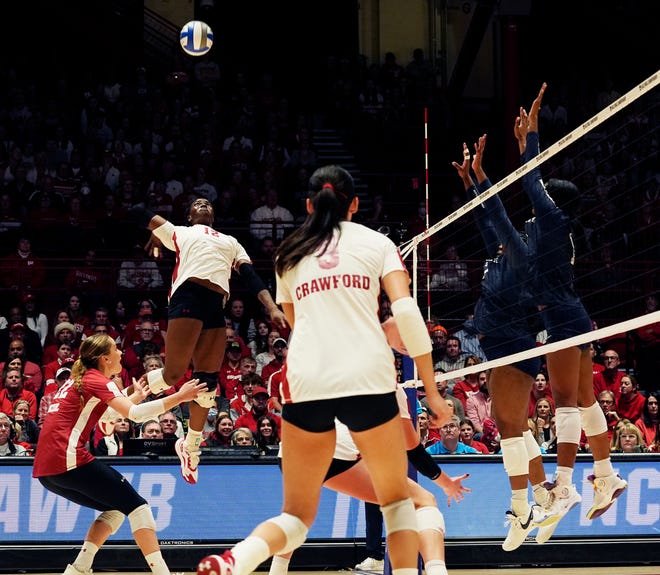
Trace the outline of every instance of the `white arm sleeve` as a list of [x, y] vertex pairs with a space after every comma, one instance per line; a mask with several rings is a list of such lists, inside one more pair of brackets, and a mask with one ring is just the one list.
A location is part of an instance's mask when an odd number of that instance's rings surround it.
[[163, 399], [158, 399], [136, 405], [132, 405], [128, 415], [129, 419], [135, 422], [140, 423], [152, 418], [157, 418], [158, 416], [166, 411]]
[[418, 307], [411, 296], [401, 298], [391, 303], [391, 309], [401, 337], [410, 357], [416, 357], [432, 352], [432, 345], [428, 330]]

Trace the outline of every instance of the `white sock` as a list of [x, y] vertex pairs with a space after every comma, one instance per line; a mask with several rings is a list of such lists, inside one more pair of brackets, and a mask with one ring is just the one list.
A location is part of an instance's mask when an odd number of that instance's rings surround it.
[[425, 569], [426, 575], [449, 575], [446, 566], [445, 561], [438, 559], [436, 560], [431, 560], [425, 563], [424, 567]]
[[541, 483], [533, 486], [533, 495], [535, 503], [540, 504], [538, 505], [544, 506], [548, 501], [549, 497], [549, 493], [545, 487], [543, 483]]
[[511, 505], [511, 509], [516, 516], [528, 516], [530, 507], [528, 500], [528, 489], [521, 489], [519, 490], [512, 490]]
[[568, 485], [572, 484], [573, 480], [573, 468], [561, 466], [557, 466], [555, 473], [555, 482], [559, 485]]
[[270, 555], [269, 545], [265, 540], [259, 537], [250, 536], [237, 544], [231, 551], [235, 561], [235, 565], [233, 571], [234, 575], [250, 575], [262, 563], [267, 560]]
[[91, 569], [94, 558], [99, 549], [100, 548], [90, 541], [84, 541], [80, 551], [72, 565], [80, 571], [86, 571]]
[[611, 459], [608, 457], [608, 458], [594, 462], [593, 470], [596, 477], [603, 477], [615, 474], [614, 468], [611, 463]]
[[201, 441], [202, 432], [189, 428], [186, 437], [185, 441], [190, 451], [195, 451], [199, 450], [199, 448]]
[[269, 575], [287, 575], [288, 571], [288, 567], [291, 559], [276, 555], [272, 559], [271, 565], [269, 571]]
[[157, 551], [145, 556], [145, 558], [151, 571], [155, 575], [170, 575], [170, 571], [162, 556], [161, 551]]

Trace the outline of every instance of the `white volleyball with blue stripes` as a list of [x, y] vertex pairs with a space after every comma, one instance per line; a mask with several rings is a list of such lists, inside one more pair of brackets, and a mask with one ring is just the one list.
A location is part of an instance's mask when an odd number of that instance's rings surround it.
[[208, 53], [213, 44], [213, 33], [210, 27], [204, 21], [193, 20], [185, 24], [182, 28], [180, 34], [180, 43], [182, 48], [188, 55], [195, 56], [201, 56]]

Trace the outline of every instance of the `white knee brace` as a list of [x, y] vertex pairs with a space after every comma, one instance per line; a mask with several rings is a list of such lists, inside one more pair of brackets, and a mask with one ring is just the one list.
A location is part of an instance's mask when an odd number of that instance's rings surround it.
[[585, 408], [579, 408], [581, 419], [581, 424], [588, 438], [607, 432], [607, 424], [605, 416], [597, 401], [590, 406]]
[[580, 414], [577, 407], [559, 407], [556, 411], [556, 435], [558, 443], [566, 443], [579, 444], [581, 433], [581, 427]]
[[198, 394], [197, 398], [193, 400], [197, 404], [204, 408], [209, 408], [209, 409], [215, 405], [216, 390], [202, 392]]
[[146, 529], [156, 530], [156, 526], [151, 509], [147, 503], [133, 510], [128, 516], [132, 531], [134, 534], [137, 530]]
[[147, 372], [147, 380], [150, 390], [152, 394], [156, 395], [167, 389], [172, 386], [168, 385], [163, 377], [163, 368], [158, 369]]
[[274, 523], [284, 532], [286, 539], [285, 547], [278, 551], [278, 554], [286, 554], [296, 549], [303, 544], [306, 539], [308, 531], [308, 527], [296, 516], [287, 513], [283, 513], [278, 516], [271, 518], [267, 521]]
[[110, 528], [112, 534], [116, 533], [121, 526], [125, 518], [124, 514], [117, 510], [103, 511], [97, 518], [97, 520], [106, 523]]
[[509, 477], [514, 477], [524, 475], [528, 475], [529, 471], [529, 460], [524, 438], [522, 437], [514, 437], [501, 440], [501, 447], [504, 467], [506, 472]]
[[528, 459], [530, 461], [541, 455], [540, 447], [533, 435], [530, 429], [523, 432], [523, 436], [527, 453]]
[[434, 506], [427, 506], [416, 509], [416, 514], [418, 527], [418, 531], [431, 530], [445, 534], [445, 525], [444, 516], [438, 508]]
[[386, 532], [388, 535], [403, 530], [408, 530], [417, 531], [418, 529], [414, 505], [411, 498], [406, 498], [381, 507]]

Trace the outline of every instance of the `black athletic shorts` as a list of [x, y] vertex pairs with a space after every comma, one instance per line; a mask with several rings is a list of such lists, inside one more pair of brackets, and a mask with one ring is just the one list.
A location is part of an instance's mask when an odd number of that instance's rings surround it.
[[222, 328], [226, 327], [223, 305], [224, 298], [223, 294], [211, 290], [206, 287], [191, 281], [186, 281], [172, 294], [168, 307], [168, 320], [180, 318], [190, 318], [202, 321], [204, 329]]
[[282, 411], [282, 418], [297, 427], [310, 432], [324, 432], [335, 428], [335, 417], [344, 424], [352, 431], [360, 432], [376, 427], [399, 415], [399, 409], [395, 392], [384, 394], [359, 395], [355, 396], [284, 404]]
[[61, 474], [37, 477], [41, 484], [48, 490], [76, 504], [101, 511], [117, 510], [127, 515], [147, 502], [135, 489], [127, 479], [114, 468], [94, 458], [90, 463]]

